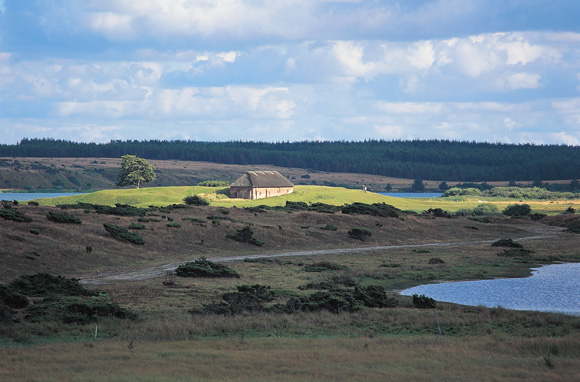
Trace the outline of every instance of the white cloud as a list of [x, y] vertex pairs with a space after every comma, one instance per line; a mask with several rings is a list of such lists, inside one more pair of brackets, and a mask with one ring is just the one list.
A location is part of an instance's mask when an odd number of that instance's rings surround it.
[[430, 67], [434, 63], [435, 59], [435, 54], [432, 43], [428, 41], [425, 41], [414, 44], [409, 50], [407, 58], [410, 64], [414, 67], [421, 69], [426, 69]]
[[443, 110], [443, 104], [439, 103], [423, 103], [401, 102], [396, 103], [386, 102], [379, 102], [378, 107], [385, 112], [389, 113], [398, 114], [440, 114]]
[[541, 86], [540, 80], [541, 76], [537, 74], [527, 73], [517, 73], [509, 75], [506, 79], [498, 79], [497, 84], [499, 88], [505, 88], [510, 90], [525, 89], [535, 89]]
[[572, 135], [566, 132], [558, 132], [560, 133], [553, 134], [556, 140], [564, 144], [568, 145], [579, 146], [580, 144], [580, 134]]
[[381, 125], [379, 126], [374, 126], [374, 131], [380, 138], [385, 139], [398, 139], [402, 137], [405, 130], [402, 125]]

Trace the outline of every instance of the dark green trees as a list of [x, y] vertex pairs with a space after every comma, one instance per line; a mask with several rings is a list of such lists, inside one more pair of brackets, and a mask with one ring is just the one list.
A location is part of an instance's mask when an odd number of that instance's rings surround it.
[[145, 160], [134, 155], [124, 155], [122, 157], [121, 170], [118, 176], [117, 186], [122, 187], [124, 186], [135, 185], [138, 190], [141, 183], [145, 183], [150, 182], [156, 179], [156, 175], [152, 166], [152, 165]]

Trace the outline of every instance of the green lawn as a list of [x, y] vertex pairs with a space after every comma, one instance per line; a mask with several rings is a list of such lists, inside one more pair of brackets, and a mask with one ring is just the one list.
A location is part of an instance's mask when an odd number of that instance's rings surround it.
[[[313, 203], [322, 203], [334, 205], [342, 205], [356, 202], [369, 203], [385, 203], [390, 204], [402, 210], [421, 212], [430, 208], [439, 208], [451, 212], [467, 208], [471, 209], [482, 203], [476, 198], [461, 200], [442, 198], [399, 198], [386, 196], [370, 192], [366, 192], [338, 187], [314, 186], [295, 186], [293, 194], [257, 200], [229, 199], [227, 187], [207, 187], [191, 186], [189, 187], [156, 187], [136, 189], [123, 189], [103, 190], [88, 194], [55, 198], [39, 199], [40, 204], [47, 205], [72, 204], [79, 202], [107, 205], [128, 204], [140, 207], [147, 207], [151, 205], [162, 206], [173, 204], [181, 204], [186, 196], [199, 195], [211, 201], [211, 206], [224, 207], [248, 207], [261, 205], [276, 206], [283, 206], [287, 201]], [[524, 202], [531, 205], [533, 212], [539, 212], [551, 214], [560, 213], [570, 206], [580, 209], [580, 200], [560, 201], [535, 201], [527, 200]], [[487, 198], [485, 202], [497, 205], [499, 211], [503, 210], [508, 204], [520, 203], [520, 200], [512, 200]]]

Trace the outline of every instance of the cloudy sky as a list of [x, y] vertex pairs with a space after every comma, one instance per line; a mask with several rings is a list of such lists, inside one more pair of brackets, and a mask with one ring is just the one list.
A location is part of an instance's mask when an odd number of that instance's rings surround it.
[[515, 143], [529, 142], [580, 145], [580, 4], [579, 0], [107, 0], [0, 0], [0, 143], [14, 144], [23, 138], [53, 138], [87, 142], [107, 142], [112, 139], [182, 139], [212, 141], [242, 140], [269, 141], [399, 139], [441, 139]]

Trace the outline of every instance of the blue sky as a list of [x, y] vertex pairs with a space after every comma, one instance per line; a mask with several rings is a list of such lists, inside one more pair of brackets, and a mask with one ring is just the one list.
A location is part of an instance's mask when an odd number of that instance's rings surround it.
[[494, 142], [580, 145], [580, 3], [576, 0], [405, 0], [397, 1], [325, 0], [0, 0], [0, 143], [14, 144], [23, 138], [52, 138], [86, 142], [107, 142], [112, 139], [185, 139], [209, 141], [243, 140], [268, 141], [399, 139], [443, 139]]

